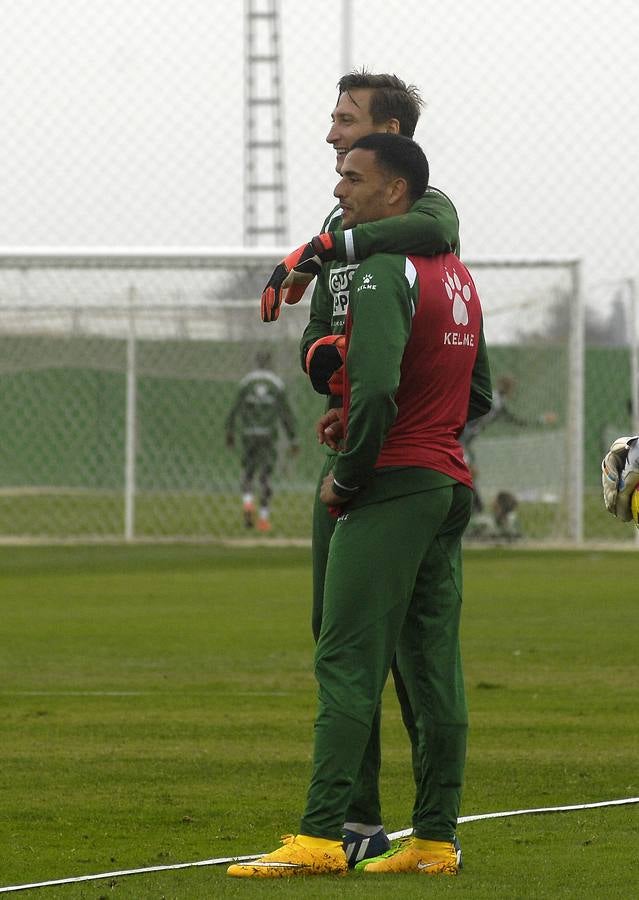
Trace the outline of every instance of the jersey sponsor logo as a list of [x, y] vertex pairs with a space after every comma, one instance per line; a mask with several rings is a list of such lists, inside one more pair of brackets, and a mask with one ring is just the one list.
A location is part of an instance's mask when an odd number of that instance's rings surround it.
[[453, 346], [465, 346], [474, 347], [474, 334], [447, 331], [449, 332], [444, 332], [443, 339], [443, 344]]
[[368, 273], [363, 277], [361, 285], [356, 288], [358, 293], [364, 290], [370, 290], [374, 291], [377, 290], [377, 285], [373, 282], [373, 278], [372, 274]]
[[[468, 304], [472, 298], [472, 293], [470, 281], [463, 281], [457, 271], [450, 271], [445, 267], [445, 276], [442, 280], [447, 297], [451, 304], [451, 314], [455, 325], [466, 327], [469, 323], [469, 313]], [[475, 334], [458, 331], [445, 331], [443, 335], [443, 344], [449, 346], [465, 346], [473, 348], [475, 344]]]
[[345, 317], [348, 309], [349, 295], [349, 290], [352, 279], [359, 263], [340, 267], [332, 268], [330, 272], [329, 283], [329, 289], [333, 303], [333, 318], [341, 318]]
[[470, 300], [472, 296], [471, 288], [469, 283], [463, 284], [457, 272], [450, 273], [446, 268], [445, 271], [446, 277], [442, 279], [448, 299], [453, 302], [451, 310], [453, 319], [456, 325], [461, 325], [466, 326], [469, 322], [469, 316], [467, 304]]

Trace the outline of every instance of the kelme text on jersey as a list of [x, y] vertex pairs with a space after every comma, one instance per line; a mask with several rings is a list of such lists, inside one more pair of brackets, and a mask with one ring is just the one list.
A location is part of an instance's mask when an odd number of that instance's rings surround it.
[[444, 332], [443, 339], [443, 345], [465, 346], [474, 347], [474, 335], [465, 333], [456, 332], [452, 332]]

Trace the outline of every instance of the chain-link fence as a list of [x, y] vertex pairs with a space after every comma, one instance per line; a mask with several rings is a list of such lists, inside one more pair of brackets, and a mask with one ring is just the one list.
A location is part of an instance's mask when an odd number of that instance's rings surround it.
[[[284, 383], [302, 452], [293, 457], [287, 453], [291, 437], [282, 430], [273, 448], [273, 534], [288, 538], [309, 537], [310, 507], [322, 456], [314, 440], [314, 422], [323, 408], [323, 398], [313, 394], [299, 364], [298, 342], [308, 314], [308, 302], [286, 308], [275, 326], [261, 324], [253, 294], [276, 259], [256, 250], [205, 256], [123, 254], [112, 256], [95, 254], [5, 257], [0, 272], [0, 290], [24, 296], [83, 297], [80, 305], [13, 305], [4, 307], [1, 327], [0, 416], [4, 424], [0, 534], [6, 536], [59, 537], [237, 537], [244, 533], [241, 446], [227, 447], [228, 419], [243, 378], [256, 367], [258, 354], [268, 348], [273, 372]], [[523, 538], [539, 540], [579, 540], [583, 533], [583, 476], [598, 465], [600, 447], [583, 445], [583, 370], [578, 263], [573, 261], [481, 261], [472, 267], [483, 300], [493, 376], [500, 393], [498, 415], [466, 441], [485, 515], [493, 515], [496, 498], [508, 494], [515, 500]], [[479, 515], [470, 534], [479, 539], [496, 537]], [[599, 503], [597, 477], [585, 477], [593, 501]]]

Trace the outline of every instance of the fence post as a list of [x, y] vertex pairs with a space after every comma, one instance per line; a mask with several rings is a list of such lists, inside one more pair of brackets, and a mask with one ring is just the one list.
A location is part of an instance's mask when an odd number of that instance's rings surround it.
[[125, 489], [125, 509], [124, 536], [126, 541], [133, 541], [135, 534], [136, 459], [137, 418], [136, 413], [137, 389], [136, 340], [136, 329], [135, 312], [136, 290], [132, 284], [128, 292], [129, 308], [129, 325], [127, 339], [126, 390], [125, 435], [125, 471], [124, 475]]
[[566, 507], [569, 512], [569, 530], [572, 541], [576, 544], [582, 544], [584, 539], [584, 486], [585, 482], [584, 423], [585, 330], [585, 321], [581, 288], [581, 270], [580, 261], [574, 261], [571, 266], [572, 272], [572, 297], [570, 321], [569, 352], [569, 405], [567, 419], [569, 438], [567, 442], [568, 457], [566, 467]]

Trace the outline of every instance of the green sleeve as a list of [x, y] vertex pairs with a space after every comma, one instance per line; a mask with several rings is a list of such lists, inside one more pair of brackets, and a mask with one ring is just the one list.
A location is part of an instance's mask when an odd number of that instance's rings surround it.
[[346, 364], [351, 389], [347, 431], [347, 447], [337, 458], [334, 473], [336, 492], [347, 496], [370, 478], [385, 438], [397, 415], [395, 397], [400, 381], [400, 367], [412, 324], [412, 300], [416, 299], [416, 287], [411, 289], [404, 274], [405, 256], [378, 254], [360, 265], [351, 282], [349, 303], [352, 325]]
[[477, 355], [472, 374], [471, 387], [467, 420], [471, 421], [485, 415], [492, 408], [492, 389], [490, 369], [482, 322]]
[[434, 188], [428, 188], [424, 195], [416, 202], [406, 214], [356, 226], [352, 229], [335, 231], [337, 259], [343, 261], [361, 260], [379, 252], [407, 254], [411, 253], [429, 256], [450, 252], [459, 253], [459, 220], [454, 206], [446, 195]]

